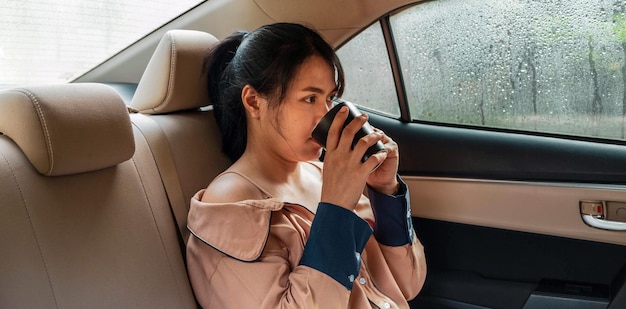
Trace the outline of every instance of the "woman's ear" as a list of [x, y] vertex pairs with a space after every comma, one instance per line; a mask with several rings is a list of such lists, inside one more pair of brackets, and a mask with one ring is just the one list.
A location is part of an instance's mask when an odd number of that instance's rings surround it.
[[261, 106], [265, 101], [253, 87], [249, 85], [245, 85], [241, 93], [241, 97], [244, 107], [250, 116], [254, 119], [258, 119], [260, 115]]

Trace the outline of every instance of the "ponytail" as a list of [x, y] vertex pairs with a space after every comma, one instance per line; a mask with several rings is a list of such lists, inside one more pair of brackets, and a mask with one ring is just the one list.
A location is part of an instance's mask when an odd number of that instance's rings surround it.
[[231, 35], [209, 50], [205, 59], [204, 69], [208, 75], [208, 86], [209, 98], [212, 103], [216, 119], [217, 124], [220, 130], [222, 139], [222, 150], [234, 163], [244, 152], [247, 140], [247, 129], [245, 111], [240, 96], [243, 85], [239, 86], [231, 64], [236, 53], [247, 32], [240, 31]]

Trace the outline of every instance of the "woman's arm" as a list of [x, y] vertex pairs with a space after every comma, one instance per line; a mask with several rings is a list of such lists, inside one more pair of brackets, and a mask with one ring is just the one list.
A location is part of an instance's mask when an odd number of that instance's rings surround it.
[[336, 305], [347, 304], [351, 292], [327, 275], [308, 266], [296, 266], [293, 270], [284, 252], [267, 252], [259, 260], [252, 262], [244, 262], [225, 255], [214, 249], [204, 244], [198, 244], [199, 239], [190, 239], [187, 254], [189, 274], [196, 298], [203, 308], [304, 308], [331, 308]]
[[[372, 233], [370, 226], [353, 212], [332, 204], [320, 203], [303, 252], [297, 226], [289, 225], [287, 219], [283, 222], [275, 221], [261, 256], [256, 261], [246, 262], [225, 254], [194, 236], [189, 240], [187, 257], [189, 274], [196, 296], [202, 306], [209, 308], [330, 308], [347, 306], [354, 279], [358, 276], [361, 262], [360, 255]], [[300, 260], [294, 260], [294, 255], [298, 256], [302, 252]], [[280, 211], [273, 216], [281, 216]]]
[[409, 193], [406, 184], [397, 176], [399, 187], [395, 195], [389, 195], [378, 192], [368, 186], [368, 194], [374, 215], [374, 235], [393, 275], [404, 296], [408, 299], [414, 298], [421, 289], [424, 283], [426, 274], [426, 264], [423, 247], [416, 236], [412, 224]]

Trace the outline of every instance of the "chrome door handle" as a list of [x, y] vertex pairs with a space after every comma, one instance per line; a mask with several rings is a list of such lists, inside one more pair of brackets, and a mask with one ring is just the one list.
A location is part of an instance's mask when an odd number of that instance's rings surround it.
[[617, 231], [626, 231], [626, 223], [610, 221], [609, 220], [599, 219], [591, 215], [587, 215], [583, 214], [582, 217], [583, 221], [588, 225], [592, 227], [601, 229]]
[[580, 211], [582, 219], [589, 226], [600, 229], [616, 231], [626, 231], [626, 202], [598, 201], [580, 201]]

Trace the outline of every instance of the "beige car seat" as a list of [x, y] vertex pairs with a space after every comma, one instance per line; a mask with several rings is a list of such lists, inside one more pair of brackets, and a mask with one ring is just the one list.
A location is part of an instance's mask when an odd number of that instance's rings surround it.
[[0, 282], [0, 308], [192, 308], [196, 306], [186, 273], [168, 202], [155, 161], [143, 136], [131, 124], [126, 107], [117, 93], [110, 87], [98, 84], [66, 84], [0, 91], [0, 143]]
[[190, 198], [198, 190], [207, 186], [214, 177], [228, 166], [229, 160], [221, 153], [219, 136], [208, 100], [202, 66], [205, 53], [217, 40], [207, 33], [185, 30], [174, 30], [167, 33], [160, 42], [138, 86], [130, 107], [126, 106], [113, 88], [99, 84], [77, 84], [38, 86], [0, 91], [0, 160], [0, 304], [2, 308], [196, 308], [184, 263], [184, 242], [186, 238], [186, 217]]
[[228, 167], [231, 161], [221, 152], [221, 140], [208, 97], [206, 76], [203, 72], [204, 58], [209, 48], [219, 41], [213, 36], [204, 32], [189, 30], [170, 30], [161, 39], [142, 77], [130, 106], [137, 112], [130, 115], [132, 122], [147, 139], [156, 160], [172, 209], [177, 221], [182, 247], [186, 241], [189, 233], [186, 227], [187, 217], [191, 197], [199, 190], [206, 187], [213, 178]]

